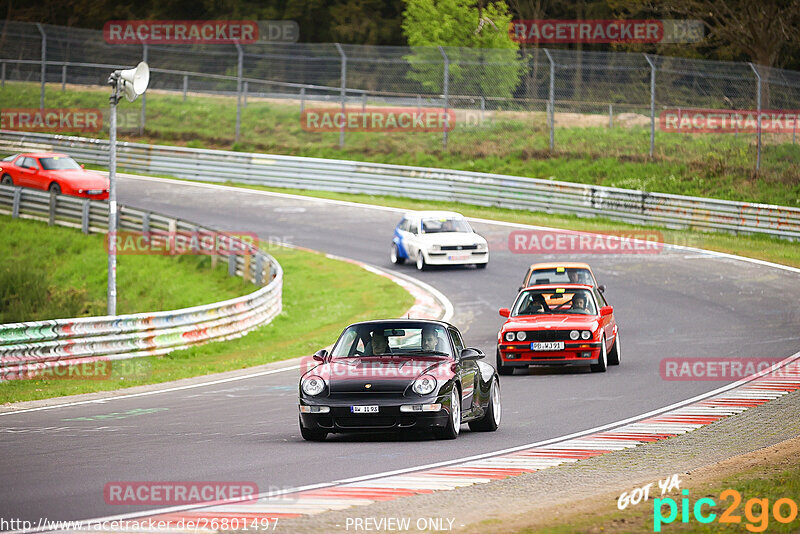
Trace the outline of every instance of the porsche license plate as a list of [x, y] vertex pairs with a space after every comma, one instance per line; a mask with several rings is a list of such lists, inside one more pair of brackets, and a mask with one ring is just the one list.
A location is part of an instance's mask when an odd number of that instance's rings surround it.
[[461, 261], [469, 259], [469, 255], [461, 254], [463, 255], [450, 255], [449, 254], [448, 259], [452, 261]]
[[379, 413], [379, 406], [375, 405], [369, 406], [351, 406], [351, 413]]
[[563, 340], [558, 342], [531, 342], [531, 349], [534, 351], [558, 351], [564, 349], [564, 344]]
[[102, 190], [88, 190], [87, 193], [91, 195], [98, 195], [102, 193], [104, 191]]

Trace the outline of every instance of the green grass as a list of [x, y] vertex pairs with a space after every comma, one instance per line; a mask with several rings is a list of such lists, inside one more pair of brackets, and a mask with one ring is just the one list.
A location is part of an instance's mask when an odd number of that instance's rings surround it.
[[[779, 499], [788, 498], [800, 508], [800, 465], [794, 465], [787, 468], [770, 465], [741, 471], [716, 482], [695, 486], [681, 486], [689, 490], [687, 523], [682, 523], [681, 506], [683, 495], [676, 491], [663, 498], [671, 497], [676, 502], [677, 516], [672, 523], [661, 525], [661, 533], [682, 532], [705, 533], [728, 532], [745, 532], [796, 533], [800, 524], [800, 517], [789, 523], [779, 523], [772, 515], [773, 504]], [[654, 497], [619, 512], [613, 505], [614, 512], [599, 510], [590, 517], [571, 517], [566, 521], [554, 521], [552, 525], [540, 528], [518, 530], [518, 534], [543, 534], [596, 533], [604, 532], [649, 533], [654, 532]], [[740, 523], [721, 523], [720, 519], [724, 511], [735, 504], [732, 497], [720, 498], [721, 493], [729, 488], [739, 492], [741, 499], [737, 507], [731, 509], [731, 516], [740, 516]], [[706, 505], [702, 508], [703, 515], [716, 514], [715, 520], [707, 524], [697, 521], [692, 513], [694, 505], [700, 498], [711, 498], [717, 505], [713, 507]], [[760, 506], [751, 504], [751, 517], [746, 516], [749, 499], [767, 499], [769, 508], [765, 518], [760, 514]], [[781, 513], [785, 516], [790, 514], [789, 505], [783, 504]], [[669, 506], [664, 503], [663, 512], [664, 517], [669, 516]], [[655, 487], [657, 497], [659, 489]]]
[[389, 279], [370, 273], [350, 263], [328, 259], [325, 255], [271, 246], [269, 251], [284, 268], [283, 312], [270, 323], [253, 331], [244, 337], [222, 343], [211, 343], [171, 353], [165, 356], [140, 358], [121, 366], [121, 373], [114, 366], [111, 380], [29, 380], [0, 383], [0, 403], [14, 402], [166, 382], [183, 378], [227, 371], [307, 355], [335, 341], [342, 329], [350, 323], [362, 320], [400, 316], [414, 303], [411, 295]]
[[795, 242], [762, 235], [735, 235], [719, 232], [704, 232], [688, 230], [675, 230], [657, 227], [636, 226], [600, 218], [583, 218], [571, 215], [557, 215], [520, 210], [478, 206], [450, 202], [421, 200], [382, 196], [292, 189], [272, 188], [254, 185], [245, 185], [229, 183], [225, 185], [261, 190], [295, 194], [319, 198], [324, 198], [416, 210], [455, 210], [467, 216], [503, 221], [583, 231], [610, 232], [629, 230], [633, 232], [640, 232], [651, 229], [660, 233], [664, 243], [669, 243], [748, 257], [796, 267], [800, 267], [800, 246]]
[[[55, 226], [50, 228], [45, 222], [17, 219], [0, 214], [0, 297], [0, 323], [105, 315], [107, 288], [107, 256], [104, 235], [84, 235], [79, 230]], [[117, 311], [121, 314], [176, 309], [210, 303], [237, 297], [255, 290], [254, 286], [239, 278], [227, 276], [224, 264], [212, 270], [210, 257], [184, 255], [175, 257], [134, 255], [118, 255], [118, 296]]]
[[[648, 159], [649, 127], [556, 127], [556, 152], [548, 151], [548, 133], [543, 113], [499, 113], [483, 127], [458, 127], [450, 134], [448, 150], [441, 149], [441, 134], [348, 132], [344, 149], [338, 147], [339, 133], [308, 132], [300, 128], [299, 104], [251, 99], [242, 116], [241, 140], [234, 144], [236, 98], [192, 95], [183, 103], [181, 96], [153, 91], [148, 93], [145, 137], [120, 131], [121, 140], [317, 157], [424, 166], [497, 173], [736, 200], [800, 206], [800, 146], [791, 144], [791, 136], [766, 135], [760, 175], [754, 173], [755, 151], [753, 135], [656, 133], [655, 159]], [[63, 93], [55, 86], [49, 86], [46, 93], [47, 107], [77, 107], [106, 109], [108, 89], [71, 89]], [[0, 92], [0, 105], [7, 108], [38, 107], [39, 85], [28, 83], [8, 83]], [[138, 116], [140, 105], [122, 102], [118, 112]]]

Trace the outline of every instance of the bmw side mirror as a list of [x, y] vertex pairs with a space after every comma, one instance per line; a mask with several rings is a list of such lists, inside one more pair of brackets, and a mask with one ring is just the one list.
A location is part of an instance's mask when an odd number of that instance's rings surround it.
[[321, 362], [325, 362], [326, 361], [329, 354], [327, 350], [326, 349], [322, 349], [318, 351], [313, 355], [313, 359]]
[[613, 314], [613, 307], [611, 306], [602, 306], [600, 310], [600, 315], [603, 316], [607, 316]]
[[508, 308], [503, 308], [499, 309], [499, 315], [503, 317], [508, 318], [510, 315], [510, 309]]
[[598, 284], [598, 289], [602, 294], [605, 291], [606, 287], [604, 284], [600, 284], [599, 286]]
[[485, 357], [484, 353], [478, 349], [474, 348], [463, 348], [460, 353], [460, 358], [463, 362], [463, 360], [476, 360], [481, 359]]

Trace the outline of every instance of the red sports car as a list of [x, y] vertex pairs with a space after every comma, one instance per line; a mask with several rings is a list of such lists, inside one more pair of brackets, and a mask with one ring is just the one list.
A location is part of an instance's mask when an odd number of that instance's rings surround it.
[[0, 161], [0, 182], [4, 185], [14, 185], [50, 191], [55, 193], [86, 197], [94, 199], [107, 199], [109, 194], [109, 179], [101, 174], [86, 170], [68, 155], [59, 153], [25, 153], [7, 157]]
[[612, 307], [607, 304], [601, 292], [590, 285], [576, 284], [548, 284], [527, 288], [519, 293], [512, 309], [504, 308], [499, 310], [500, 315], [507, 318], [498, 335], [497, 358], [497, 372], [502, 375], [512, 375], [515, 368], [522, 368], [532, 365], [589, 365], [593, 372], [605, 372], [607, 365], [618, 365], [620, 361], [620, 345], [619, 334]]

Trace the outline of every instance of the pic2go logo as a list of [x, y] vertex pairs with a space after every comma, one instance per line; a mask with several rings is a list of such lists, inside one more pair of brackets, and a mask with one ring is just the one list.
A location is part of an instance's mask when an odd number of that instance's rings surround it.
[[[769, 499], [763, 498], [751, 498], [744, 504], [744, 514], [747, 521], [745, 525], [746, 529], [751, 532], [763, 532], [768, 528], [770, 512], [775, 520], [780, 523], [787, 524], [795, 520], [798, 514], [798, 505], [790, 498], [781, 498], [776, 500], [770, 510]], [[696, 521], [705, 524], [711, 523], [717, 520], [717, 514], [709, 510], [718, 505], [713, 499], [708, 497], [699, 499], [691, 506], [688, 498], [689, 490], [684, 489], [680, 507], [682, 523], [687, 523], [691, 520], [690, 511]], [[673, 498], [656, 498], [653, 502], [653, 526], [654, 532], [662, 532], [662, 524], [672, 524], [678, 517], [678, 505]], [[743, 500], [738, 490], [728, 489], [720, 492], [719, 499], [723, 501], [731, 499], [731, 503], [719, 517], [718, 522], [738, 524], [742, 523], [742, 517], [735, 512]], [[664, 514], [665, 505], [669, 511], [665, 518]]]

